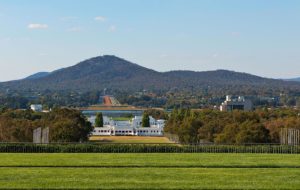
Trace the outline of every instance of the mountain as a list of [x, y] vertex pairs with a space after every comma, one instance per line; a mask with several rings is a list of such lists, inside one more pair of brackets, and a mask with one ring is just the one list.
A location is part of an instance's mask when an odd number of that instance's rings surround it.
[[287, 79], [285, 80], [288, 81], [293, 81], [300, 82], [300, 76], [299, 78]]
[[36, 79], [44, 77], [50, 74], [50, 72], [40, 72], [36, 73], [25, 78], [26, 79]]
[[81, 62], [73, 66], [57, 70], [50, 73], [39, 73], [22, 80], [0, 83], [0, 90], [6, 90], [8, 89], [21, 91], [30, 90], [40, 91], [47, 90], [69, 90], [84, 91], [101, 90], [105, 88], [129, 91], [137, 91], [145, 89], [158, 91], [174, 89], [183, 90], [210, 90], [222, 93], [228, 93], [239, 92], [242, 88], [252, 93], [261, 90], [268, 92], [276, 91], [281, 91], [286, 89], [300, 91], [300, 84], [296, 82], [290, 82], [282, 80], [270, 79], [256, 76], [250, 74], [224, 70], [208, 71], [203, 72], [183, 71], [158, 72], [135, 64], [115, 56], [106, 55], [92, 58]]

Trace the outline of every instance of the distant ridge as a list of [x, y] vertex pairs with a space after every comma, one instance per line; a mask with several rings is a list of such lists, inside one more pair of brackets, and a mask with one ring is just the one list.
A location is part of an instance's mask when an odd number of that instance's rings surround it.
[[37, 73], [36, 73], [25, 78], [26, 79], [36, 79], [44, 77], [49, 75], [51, 73], [49, 72], [39, 72]]
[[293, 81], [300, 82], [300, 77], [299, 78], [287, 79], [284, 80], [288, 81]]
[[168, 90], [172, 89], [183, 90], [198, 90], [205, 91], [209, 89], [217, 92], [223, 89], [222, 93], [226, 94], [234, 91], [238, 92], [241, 87], [249, 89], [252, 92], [259, 90], [265, 90], [269, 89], [279, 91], [286, 89], [300, 90], [300, 83], [274, 79], [269, 79], [245, 73], [223, 70], [198, 72], [190, 71], [180, 71], [160, 72], [140, 66], [119, 57], [108, 55], [91, 58], [81, 62], [73, 66], [57, 70], [51, 73], [43, 72], [32, 75], [22, 80], [0, 83], [0, 90], [12, 89], [13, 90], [28, 90], [28, 89], [40, 91], [45, 90], [69, 90], [84, 91], [101, 90], [105, 88], [129, 91], [137, 91], [145, 89], [152, 90]]

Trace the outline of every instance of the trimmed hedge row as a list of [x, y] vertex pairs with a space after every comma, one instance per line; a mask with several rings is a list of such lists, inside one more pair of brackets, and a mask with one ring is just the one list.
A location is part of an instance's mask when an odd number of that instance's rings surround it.
[[189, 145], [167, 144], [25, 144], [19, 143], [17, 144], [0, 144], [0, 152], [3, 153], [263, 153], [286, 154], [296, 154], [300, 153], [300, 146], [274, 145]]

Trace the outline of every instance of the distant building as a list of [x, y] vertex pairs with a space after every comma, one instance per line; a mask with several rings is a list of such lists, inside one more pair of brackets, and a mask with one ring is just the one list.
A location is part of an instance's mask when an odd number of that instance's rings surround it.
[[[97, 136], [163, 136], [163, 129], [165, 125], [165, 120], [156, 120], [152, 117], [150, 115], [150, 127], [143, 127], [141, 126], [142, 122], [142, 116], [135, 116], [132, 120], [126, 121], [115, 121], [110, 118], [106, 116], [103, 116], [103, 122], [104, 126], [102, 127], [95, 127], [93, 132], [92, 135]], [[88, 118], [90, 122], [94, 125], [95, 125], [95, 117], [93, 116]]]
[[231, 111], [236, 110], [251, 111], [253, 108], [252, 102], [251, 101], [246, 99], [242, 96], [236, 97], [238, 98], [233, 98], [232, 96], [228, 95], [226, 96], [226, 100], [222, 103], [220, 107], [220, 111]]
[[32, 110], [36, 112], [42, 112], [43, 110], [43, 106], [40, 104], [33, 104], [30, 106], [31, 110]]

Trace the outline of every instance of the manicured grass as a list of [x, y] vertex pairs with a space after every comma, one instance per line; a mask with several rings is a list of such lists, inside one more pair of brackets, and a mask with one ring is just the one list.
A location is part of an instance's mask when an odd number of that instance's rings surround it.
[[49, 154], [41, 153], [30, 154], [16, 153], [0, 153], [0, 166], [23, 166], [27, 167], [34, 166], [87, 166], [110, 167], [123, 167], [127, 166], [142, 167], [221, 167], [250, 167], [254, 168], [259, 167], [300, 167], [300, 155], [274, 154], [219, 154], [221, 153], [215, 154], [197, 153], [193, 154], [185, 153], [152, 153], [148, 154], [138, 153], [137, 154], [127, 153], [114, 154], [110, 153], [103, 153], [99, 154], [95, 153], [83, 153], [75, 154], [69, 153], [65, 154], [57, 153], [47, 153]]
[[0, 168], [0, 189], [9, 188], [13, 189], [20, 188], [59, 188], [64, 189], [69, 188], [92, 189], [90, 188], [105, 189], [263, 189], [298, 189], [300, 186], [300, 169], [232, 169], [193, 168], [105, 168], [53, 168]]
[[150, 137], [144, 136], [146, 137], [140, 136], [91, 136], [89, 140], [93, 142], [101, 142], [118, 143], [124, 144], [129, 143], [172, 143], [165, 137]]
[[113, 117], [112, 119], [115, 121], [128, 121], [132, 119], [132, 117]]
[[140, 153], [136, 154], [75, 154], [46, 154], [42, 153], [38, 154], [27, 154], [17, 153], [7, 154], [2, 153], [0, 156], [0, 189], [33, 188], [49, 188], [64, 189], [68, 188], [107, 189], [298, 189], [300, 186], [300, 155], [276, 154], [209, 154], [202, 153], [196, 154], [172, 154], [165, 153], [161, 154], [157, 153], [147, 154]]

